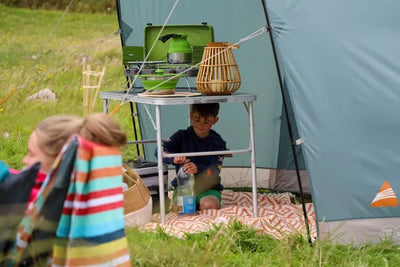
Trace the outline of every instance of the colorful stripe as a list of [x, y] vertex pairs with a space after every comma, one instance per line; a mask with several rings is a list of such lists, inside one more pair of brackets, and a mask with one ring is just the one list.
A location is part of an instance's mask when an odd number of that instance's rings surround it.
[[64, 204], [64, 208], [69, 209], [80, 210], [84, 210], [109, 204], [116, 203], [123, 201], [123, 196], [121, 195], [115, 195], [111, 196], [108, 196], [99, 198], [91, 199], [84, 201], [75, 200], [71, 201], [65, 201]]
[[[93, 178], [91, 177], [91, 180], [96, 179], [111, 177], [119, 176], [122, 175], [122, 169], [119, 167], [115, 167], [113, 168], [102, 168], [91, 170], [91, 175]], [[76, 176], [76, 181], [81, 182], [87, 182], [87, 174], [88, 173], [84, 172], [77, 171]]]
[[[44, 233], [43, 223], [58, 223], [58, 227], [53, 227], [57, 238], [49, 252], [53, 257], [52, 266], [130, 266], [130, 261], [124, 229], [125, 225], [123, 216], [122, 165], [122, 158], [118, 148], [103, 146], [90, 142], [77, 135], [69, 141], [69, 146], [64, 147], [48, 175], [32, 208], [21, 222], [15, 250], [16, 259], [24, 259], [24, 250], [28, 251], [30, 246], [38, 242], [45, 242], [46, 239], [36, 240], [30, 240], [33, 232], [39, 229]], [[49, 213], [48, 206], [54, 201], [63, 202], [63, 206]], [[61, 211], [61, 216], [55, 221], [46, 221], [50, 218], [55, 218]], [[64, 192], [61, 200], [58, 196], [59, 191]], [[54, 240], [47, 239], [47, 243]], [[41, 213], [46, 213], [47, 218]], [[51, 195], [51, 201], [47, 200]]]
[[106, 234], [101, 235], [93, 237], [86, 237], [85, 240], [92, 243], [100, 244], [116, 240], [125, 236], [125, 230], [123, 229], [118, 229], [117, 231]]
[[70, 187], [69, 189], [69, 193], [89, 194], [90, 192], [104, 190], [118, 186], [118, 187], [122, 187], [122, 177], [120, 176], [114, 176], [112, 177], [108, 177], [100, 179], [89, 180], [89, 181], [85, 183], [79, 182], [72, 182]]
[[94, 154], [96, 156], [111, 155], [120, 155], [120, 151], [118, 148], [114, 147], [105, 146], [96, 144], [96, 147], [94, 147], [90, 144], [86, 144], [82, 143], [81, 145], [80, 143], [81, 150], [77, 153], [80, 159], [91, 160]]
[[66, 256], [64, 246], [55, 245], [53, 251], [53, 266], [63, 266], [64, 263], [69, 266], [129, 266], [129, 252], [127, 248], [126, 239], [121, 237], [120, 239], [109, 242], [105, 244], [97, 245], [93, 245], [89, 243], [84, 243], [84, 245], [77, 246], [73, 247], [72, 245], [68, 251], [68, 259]]
[[122, 193], [122, 188], [120, 187], [114, 187], [116, 188], [111, 188], [98, 191], [93, 191], [89, 193], [85, 194], [68, 194], [66, 198], [67, 201], [74, 201], [72, 200], [79, 201], [86, 201], [90, 199], [92, 199], [104, 197]]
[[[122, 200], [120, 200], [120, 201], [101, 205], [97, 205], [92, 207], [80, 208], [73, 208], [67, 209], [69, 208], [64, 208], [63, 213], [65, 215], [74, 215], [81, 216], [93, 214], [101, 212], [105, 210], [110, 210], [119, 208], [122, 202]], [[82, 205], [85, 205], [83, 202]]]
[[[79, 216], [71, 215], [73, 216], [62, 215], [58, 228], [57, 233], [58, 236], [65, 237], [67, 236], [76, 238], [87, 237], [91, 237], [107, 233], [113, 232], [119, 229], [124, 228], [124, 221], [122, 216], [122, 221], [120, 218], [123, 213], [123, 207], [122, 209], [105, 212], [83, 216]], [[109, 217], [114, 216], [111, 218]]]
[[117, 163], [118, 164], [121, 164], [121, 156], [119, 155], [117, 156], [108, 156], [96, 157], [89, 161], [84, 160], [78, 158], [75, 166], [76, 166], [76, 170], [74, 171], [81, 172], [87, 172], [93, 170], [105, 168], [115, 167]]

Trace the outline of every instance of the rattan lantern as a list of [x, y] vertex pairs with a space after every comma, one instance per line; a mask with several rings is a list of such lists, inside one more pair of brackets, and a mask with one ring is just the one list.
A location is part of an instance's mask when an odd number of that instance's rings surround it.
[[236, 61], [232, 52], [232, 49], [236, 49], [240, 46], [222, 42], [207, 43], [209, 44], [204, 49], [202, 60], [196, 80], [196, 85], [199, 91], [208, 95], [228, 95], [235, 92], [241, 86], [241, 79], [239, 70]]

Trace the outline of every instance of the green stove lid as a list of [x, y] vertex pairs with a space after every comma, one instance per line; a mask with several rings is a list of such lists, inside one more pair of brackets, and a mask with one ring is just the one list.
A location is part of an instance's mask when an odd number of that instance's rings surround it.
[[187, 35], [186, 39], [192, 47], [192, 65], [196, 64], [200, 62], [202, 58], [203, 52], [204, 47], [206, 47], [208, 42], [214, 42], [214, 31], [212, 26], [205, 23], [203, 24], [188, 24], [166, 25], [160, 35], [159, 33], [162, 28], [162, 25], [147, 25], [144, 30], [144, 57], [146, 57], [155, 40], [156, 42], [153, 49], [151, 53], [147, 59], [149, 61], [167, 61], [167, 55], [171, 40], [164, 43], [160, 41], [157, 37], [162, 36], [169, 34], [180, 34]]

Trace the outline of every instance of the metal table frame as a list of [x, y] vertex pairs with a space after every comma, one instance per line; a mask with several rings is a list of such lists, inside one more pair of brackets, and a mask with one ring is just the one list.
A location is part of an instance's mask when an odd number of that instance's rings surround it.
[[[219, 155], [224, 154], [251, 153], [251, 170], [252, 186], [253, 208], [253, 217], [258, 217], [257, 202], [257, 189], [255, 148], [254, 141], [254, 128], [253, 107], [253, 103], [256, 99], [256, 94], [235, 93], [230, 95], [208, 96], [172, 97], [160, 97], [140, 96], [136, 93], [132, 92], [128, 93], [124, 91], [113, 91], [111, 92], [100, 92], [100, 96], [103, 100], [103, 112], [108, 113], [108, 108], [110, 100], [118, 100], [122, 102], [132, 102], [146, 104], [155, 106], [156, 124], [156, 139], [158, 151], [158, 166], [160, 206], [161, 223], [165, 223], [165, 195], [160, 192], [164, 192], [163, 167], [163, 157], [188, 156]], [[204, 104], [207, 103], [228, 103], [230, 102], [243, 102], [248, 113], [249, 129], [249, 147], [244, 149], [224, 151], [200, 152], [167, 154], [163, 152], [162, 143], [161, 106], [176, 105]], [[147, 142], [143, 139], [143, 143]]]

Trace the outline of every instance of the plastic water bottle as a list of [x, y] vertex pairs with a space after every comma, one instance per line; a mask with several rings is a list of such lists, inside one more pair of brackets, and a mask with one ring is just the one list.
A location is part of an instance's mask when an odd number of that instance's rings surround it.
[[177, 198], [178, 214], [194, 214], [196, 211], [196, 203], [194, 191], [194, 183], [195, 179], [193, 174], [190, 175], [185, 172], [182, 167], [181, 167], [179, 171], [178, 172], [177, 179], [178, 183]]
[[194, 174], [190, 174], [189, 177], [189, 186], [191, 191], [191, 195], [194, 196], [195, 196], [194, 188], [195, 184], [195, 178]]

